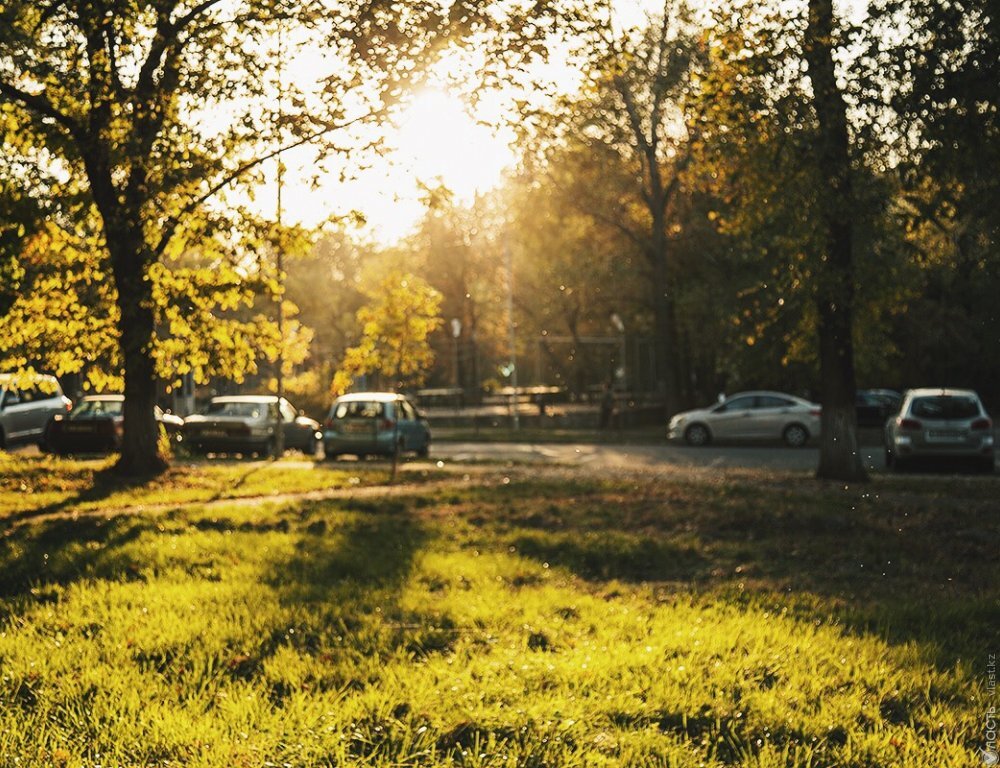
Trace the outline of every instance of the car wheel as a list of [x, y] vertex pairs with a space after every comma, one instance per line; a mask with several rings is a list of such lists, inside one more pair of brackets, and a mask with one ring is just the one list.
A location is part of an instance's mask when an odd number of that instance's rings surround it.
[[429, 437], [422, 447], [416, 451], [416, 455], [420, 458], [428, 458], [430, 451], [430, 442]]
[[0, 449], [4, 449], [7, 447], [5, 434], [3, 429], [0, 427]]
[[684, 431], [684, 438], [688, 445], [697, 447], [704, 446], [710, 443], [711, 437], [709, 430], [705, 425], [699, 424], [692, 424]]
[[315, 437], [311, 437], [304, 450], [307, 457], [315, 457], [317, 453], [318, 447], [318, 442]]
[[807, 429], [803, 426], [799, 424], [790, 424], [785, 429], [782, 436], [785, 443], [790, 447], [797, 448], [805, 446], [809, 439], [809, 434]]

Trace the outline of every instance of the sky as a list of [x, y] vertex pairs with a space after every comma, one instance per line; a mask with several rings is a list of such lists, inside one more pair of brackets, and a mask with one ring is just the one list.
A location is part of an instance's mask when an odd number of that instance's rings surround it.
[[[421, 186], [446, 185], [460, 202], [470, 202], [477, 192], [485, 192], [499, 183], [504, 169], [514, 163], [513, 132], [502, 125], [502, 97], [483, 101], [475, 118], [460, 96], [454, 95], [443, 85], [418, 91], [388, 133], [389, 152], [354, 177], [344, 180], [332, 174], [315, 186], [311, 182], [313, 159], [308, 149], [284, 155], [286, 170], [282, 191], [284, 222], [314, 226], [331, 217], [344, 217], [357, 210], [368, 224], [360, 229], [361, 234], [387, 246], [411, 231], [423, 213]], [[615, 6], [624, 27], [641, 23], [645, 13], [662, 6], [662, 0], [618, 0]], [[257, 204], [265, 214], [276, 209], [276, 185], [271, 181], [257, 193]], [[839, 12], [856, 16], [862, 13], [869, 0], [841, 0]]]

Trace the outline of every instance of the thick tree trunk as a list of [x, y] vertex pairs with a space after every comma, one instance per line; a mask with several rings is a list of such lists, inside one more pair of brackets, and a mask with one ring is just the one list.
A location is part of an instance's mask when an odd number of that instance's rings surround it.
[[152, 350], [154, 327], [151, 284], [146, 278], [141, 242], [137, 237], [125, 237], [122, 242], [111, 248], [113, 269], [118, 294], [120, 345], [124, 366], [124, 431], [120, 458], [115, 467], [116, 473], [130, 477], [142, 477], [162, 472], [167, 466], [166, 460], [159, 452], [159, 432], [154, 413], [156, 401], [156, 376]]
[[824, 225], [824, 260], [818, 270], [817, 281], [822, 415], [820, 453], [817, 475], [822, 478], [857, 481], [867, 479], [858, 448], [855, 402], [856, 391], [852, 334], [852, 317], [854, 296], [851, 168], [846, 103], [837, 85], [834, 56], [834, 22], [832, 0], [809, 0], [805, 55], [813, 88], [813, 101], [819, 128], [817, 155], [820, 178], [825, 184], [820, 196]]

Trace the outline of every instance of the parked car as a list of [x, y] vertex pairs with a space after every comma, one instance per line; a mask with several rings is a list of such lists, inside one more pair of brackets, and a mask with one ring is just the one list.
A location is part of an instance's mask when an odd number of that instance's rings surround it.
[[694, 447], [706, 445], [714, 440], [733, 441], [751, 440], [757, 441], [782, 439], [790, 447], [801, 447], [820, 432], [820, 406], [796, 396], [773, 391], [754, 391], [736, 394], [724, 399], [716, 405], [677, 414], [670, 420], [668, 438], [674, 440], [683, 440]]
[[[124, 412], [124, 396], [120, 394], [85, 395], [67, 414], [56, 414], [50, 420], [46, 428], [44, 441], [47, 449], [58, 454], [114, 452], [120, 449], [123, 432]], [[164, 412], [156, 405], [153, 413], [157, 422], [172, 441], [178, 438], [184, 422], [182, 418]]]
[[66, 413], [71, 408], [72, 402], [66, 397], [54, 376], [39, 375], [20, 382], [11, 374], [0, 374], [0, 449], [22, 444], [36, 443], [43, 448], [45, 427], [51, 417], [58, 413]]
[[901, 393], [887, 389], [867, 389], [857, 391], [856, 402], [856, 409], [857, 423], [861, 427], [883, 428], [887, 419], [898, 412], [902, 398]]
[[914, 389], [905, 394], [898, 416], [889, 420], [885, 426], [885, 450], [886, 466], [900, 471], [921, 459], [961, 459], [970, 461], [983, 471], [993, 472], [995, 464], [993, 423], [977, 394], [973, 390], [950, 389]]
[[321, 436], [319, 423], [298, 411], [285, 399], [271, 395], [215, 396], [200, 412], [185, 418], [181, 439], [191, 452], [248, 453], [275, 455], [277, 450], [276, 438], [280, 414], [285, 447], [299, 449], [309, 455], [315, 455]]
[[407, 398], [396, 393], [372, 392], [343, 395], [335, 400], [324, 423], [323, 442], [327, 458], [335, 458], [340, 455], [351, 454], [360, 457], [367, 455], [391, 455], [395, 452], [414, 452], [423, 458], [429, 455], [431, 435], [427, 422]]

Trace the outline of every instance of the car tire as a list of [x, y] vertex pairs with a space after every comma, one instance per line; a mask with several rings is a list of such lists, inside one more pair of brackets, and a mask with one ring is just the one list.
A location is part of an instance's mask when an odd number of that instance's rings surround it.
[[700, 424], [692, 424], [686, 428], [684, 435], [684, 439], [689, 446], [700, 447], [708, 445], [711, 441], [711, 434], [707, 426]]
[[7, 449], [6, 437], [3, 429], [0, 427], [0, 449]]
[[318, 442], [315, 437], [311, 437], [304, 450], [305, 455], [308, 457], [315, 458], [318, 450]]
[[808, 442], [810, 436], [808, 431], [802, 424], [794, 423], [785, 427], [782, 434], [783, 440], [787, 446], [794, 448], [800, 448], [805, 446]]
[[430, 453], [430, 441], [431, 440], [427, 439], [422, 447], [416, 451], [416, 455], [420, 458], [425, 459], [429, 457]]

